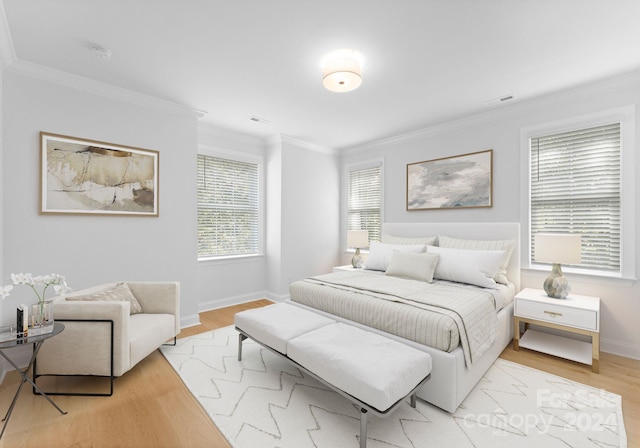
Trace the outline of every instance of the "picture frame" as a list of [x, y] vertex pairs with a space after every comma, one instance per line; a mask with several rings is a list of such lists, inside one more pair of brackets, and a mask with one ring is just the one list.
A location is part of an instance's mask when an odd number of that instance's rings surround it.
[[151, 150], [44, 132], [40, 132], [41, 175], [40, 196], [40, 214], [116, 215], [123, 216], [159, 216], [159, 151]]
[[488, 150], [453, 156], [407, 164], [406, 181], [406, 211], [466, 208], [492, 208], [492, 173], [493, 149]]

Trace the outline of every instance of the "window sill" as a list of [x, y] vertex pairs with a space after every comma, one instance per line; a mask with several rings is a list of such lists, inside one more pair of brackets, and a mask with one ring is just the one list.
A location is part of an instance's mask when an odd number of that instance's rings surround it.
[[240, 263], [245, 262], [252, 261], [265, 258], [263, 254], [252, 254], [250, 255], [240, 255], [226, 256], [214, 257], [200, 258], [196, 261], [200, 264], [221, 264]]
[[[637, 279], [633, 278], [628, 278], [613, 274], [609, 274], [604, 272], [600, 273], [591, 272], [591, 273], [580, 272], [569, 268], [563, 268], [563, 274], [570, 278], [573, 278], [577, 281], [582, 281], [588, 283], [596, 283], [602, 285], [621, 287], [630, 287], [634, 285]], [[551, 270], [551, 267], [537, 266], [529, 266], [531, 267], [521, 269], [522, 274], [536, 276], [542, 278], [546, 278]]]

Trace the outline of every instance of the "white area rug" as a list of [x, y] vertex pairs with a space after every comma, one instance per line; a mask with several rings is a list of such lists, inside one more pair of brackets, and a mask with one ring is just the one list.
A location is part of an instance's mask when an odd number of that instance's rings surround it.
[[[620, 396], [504, 360], [498, 359], [457, 411], [451, 414], [419, 400], [416, 409], [411, 408], [408, 402], [386, 418], [369, 415], [367, 447], [436, 448], [492, 447], [543, 448], [627, 447]], [[175, 347], [163, 346], [160, 350], [234, 448], [278, 447], [297, 448], [311, 447], [322, 448], [359, 447], [359, 412], [349, 401], [302, 373], [288, 362], [250, 340], [243, 342], [243, 362], [237, 362], [238, 333], [232, 326], [179, 340]]]

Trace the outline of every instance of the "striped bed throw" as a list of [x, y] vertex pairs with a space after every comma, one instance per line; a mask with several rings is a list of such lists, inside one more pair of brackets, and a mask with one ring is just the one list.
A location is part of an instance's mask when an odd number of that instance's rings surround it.
[[444, 351], [449, 352], [461, 344], [467, 367], [471, 366], [496, 339], [497, 315], [494, 296], [487, 290], [449, 282], [438, 282], [430, 283], [387, 276], [365, 271], [343, 271], [300, 280], [289, 285], [291, 300], [334, 315]]

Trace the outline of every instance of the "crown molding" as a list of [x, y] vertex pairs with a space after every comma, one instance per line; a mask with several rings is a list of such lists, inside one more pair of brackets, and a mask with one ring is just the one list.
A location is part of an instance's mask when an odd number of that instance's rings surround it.
[[289, 143], [309, 150], [323, 153], [333, 155], [339, 154], [339, 151], [336, 149], [315, 144], [304, 141], [284, 134], [280, 134], [282, 144], [283, 143]]
[[40, 65], [20, 60], [16, 60], [4, 70], [6, 71], [53, 83], [58, 85], [133, 104], [171, 113], [194, 116], [200, 119], [205, 116], [206, 112], [183, 105], [105, 83]]
[[470, 127], [484, 124], [512, 116], [515, 113], [542, 106], [548, 105], [558, 101], [583, 96], [589, 96], [610, 93], [637, 85], [640, 81], [640, 70], [633, 71], [558, 91], [522, 101], [479, 113], [409, 132], [361, 144], [343, 149], [342, 154], [351, 154], [367, 150], [385, 147], [404, 142], [436, 135]]
[[87, 78], [17, 59], [4, 7], [3, 2], [0, 0], [0, 69], [10, 72], [46, 81], [67, 87], [149, 108], [175, 114], [195, 116], [198, 120], [206, 116], [206, 112], [187, 106], [129, 90]]
[[[255, 135], [203, 122], [198, 123], [198, 131], [199, 141], [204, 143], [205, 146], [219, 146], [234, 148], [239, 146], [246, 148], [259, 148], [263, 149], [267, 144], [266, 139]], [[213, 145], [208, 142], [217, 142]]]
[[12, 40], [10, 33], [3, 2], [0, 0], [0, 69], [8, 67], [17, 60]]
[[264, 140], [267, 146], [270, 147], [274, 146], [278, 146], [280, 147], [282, 143], [282, 134], [277, 133], [279, 134], [274, 134], [266, 137]]

